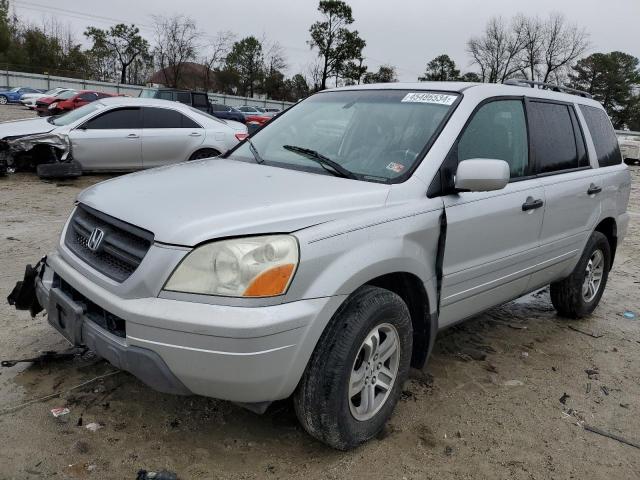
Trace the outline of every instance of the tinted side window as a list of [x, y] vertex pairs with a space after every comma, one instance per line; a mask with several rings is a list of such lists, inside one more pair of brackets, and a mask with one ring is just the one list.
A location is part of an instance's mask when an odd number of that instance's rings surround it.
[[477, 158], [505, 160], [510, 166], [511, 179], [528, 175], [528, 147], [526, 123], [523, 104], [520, 100], [500, 100], [485, 104], [476, 112], [467, 126], [458, 143], [457, 150], [458, 161]]
[[204, 94], [194, 94], [192, 95], [193, 101], [193, 106], [198, 107], [204, 107], [208, 106], [208, 99], [206, 95]]
[[191, 104], [191, 97], [190, 93], [186, 92], [177, 92], [176, 94], [177, 98], [176, 98], [178, 102], [183, 103], [189, 105]]
[[144, 117], [143, 128], [202, 128], [192, 120], [179, 112], [173, 110], [162, 108], [144, 107]]
[[531, 128], [531, 139], [532, 147], [535, 157], [537, 173], [546, 173], [579, 167], [578, 151], [569, 107], [565, 105], [531, 101], [528, 106], [529, 120]]
[[85, 94], [81, 94], [78, 98], [79, 100], [84, 101], [90, 102], [96, 100], [97, 96], [95, 93], [83, 93]]
[[598, 161], [600, 167], [610, 166], [622, 163], [622, 157], [612, 124], [606, 112], [600, 109], [593, 107], [581, 105], [580, 109], [585, 119], [588, 128], [594, 143]]
[[173, 92], [169, 91], [158, 91], [156, 98], [158, 98], [168, 100], [173, 100]]
[[124, 108], [122, 109], [114, 110], [110, 111], [90, 120], [84, 124], [84, 127], [88, 129], [141, 129], [140, 108]]

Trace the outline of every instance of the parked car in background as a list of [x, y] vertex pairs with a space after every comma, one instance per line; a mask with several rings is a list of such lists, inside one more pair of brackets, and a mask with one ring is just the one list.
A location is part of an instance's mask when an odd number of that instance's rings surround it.
[[276, 115], [281, 112], [281, 109], [269, 107], [267, 107], [263, 109], [265, 112], [271, 114]]
[[36, 89], [29, 87], [17, 87], [6, 90], [0, 91], [0, 106], [9, 103], [16, 103], [20, 101], [21, 97], [25, 94], [33, 94], [42, 93], [43, 90]]
[[264, 114], [264, 110], [263, 112], [260, 108], [254, 106], [244, 105], [243, 106], [235, 107], [238, 110], [244, 114], [245, 116], [250, 115], [260, 115]]
[[58, 87], [47, 91], [43, 93], [30, 93], [22, 95], [20, 102], [21, 104], [30, 109], [36, 109], [36, 101], [41, 98], [50, 97], [55, 96], [63, 92], [68, 91], [75, 90], [70, 88]]
[[36, 110], [40, 116], [45, 116], [56, 115], [70, 111], [100, 99], [116, 96], [115, 94], [101, 92], [89, 90], [77, 91], [73, 91], [63, 92], [57, 96], [41, 98], [36, 101]]
[[114, 97], [97, 100], [62, 115], [2, 123], [0, 127], [0, 150], [10, 150], [17, 168], [36, 166], [40, 176], [74, 176], [87, 171], [131, 171], [185, 161], [217, 156], [225, 152], [247, 137], [246, 126], [237, 122], [221, 120], [189, 106], [170, 101], [142, 98]]
[[640, 164], [640, 132], [624, 131], [616, 131], [620, 148], [624, 161], [628, 164]]
[[168, 88], [145, 88], [140, 93], [139, 98], [153, 98], [179, 102], [193, 107], [207, 113], [211, 113], [211, 107], [207, 93], [203, 92], [197, 92], [193, 91]]
[[226, 105], [211, 103], [211, 114], [218, 118], [237, 121], [245, 124], [245, 117], [243, 113], [237, 110], [233, 107]]

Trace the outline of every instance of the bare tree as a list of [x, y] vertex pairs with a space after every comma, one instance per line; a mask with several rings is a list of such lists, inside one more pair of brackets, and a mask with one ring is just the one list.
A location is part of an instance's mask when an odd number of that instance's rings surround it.
[[198, 46], [197, 41], [199, 34], [195, 21], [188, 17], [181, 15], [176, 15], [171, 17], [153, 16], [156, 48], [154, 52], [157, 64], [164, 74], [166, 86], [177, 87], [180, 83], [184, 63], [195, 59]]
[[490, 82], [501, 82], [518, 74], [530, 79], [547, 82], [553, 79], [557, 80], [565, 78], [567, 69], [588, 49], [588, 33], [574, 24], [569, 24], [562, 14], [551, 14], [544, 22], [538, 17], [527, 17], [519, 14], [507, 23], [500, 17], [495, 17], [489, 20], [482, 36], [472, 38], [468, 41], [467, 49], [473, 60], [480, 68], [482, 80]]
[[543, 56], [544, 74], [542, 81], [547, 82], [552, 75], [558, 73], [567, 68], [581, 56], [586, 52], [589, 46], [588, 34], [585, 29], [581, 28], [574, 24], [569, 24], [564, 15], [555, 13], [550, 15], [544, 26], [544, 47]]
[[219, 69], [223, 66], [227, 56], [236, 37], [234, 33], [230, 31], [220, 31], [212, 38], [207, 47], [207, 53], [201, 60], [203, 67], [203, 87], [205, 91], [211, 89], [213, 82], [212, 76], [214, 71]]
[[473, 62], [479, 66], [483, 81], [492, 82], [501, 82], [511, 77], [521, 69], [519, 59], [523, 46], [524, 41], [522, 29], [517, 18], [510, 23], [505, 22], [502, 17], [494, 17], [487, 23], [483, 36], [471, 38], [467, 44], [467, 51], [473, 57]]

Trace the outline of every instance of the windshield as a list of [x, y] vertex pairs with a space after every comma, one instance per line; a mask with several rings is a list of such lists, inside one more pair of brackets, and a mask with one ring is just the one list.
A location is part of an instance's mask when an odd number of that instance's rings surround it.
[[13, 88], [10, 90], [8, 91], [13, 92], [18, 92], [20, 89], [20, 87], [17, 87]]
[[156, 95], [158, 91], [157, 89], [142, 89], [139, 95], [140, 98], [155, 98]]
[[64, 126], [69, 125], [82, 118], [104, 107], [105, 106], [97, 102], [93, 102], [79, 108], [72, 110], [67, 113], [57, 116], [53, 117], [49, 117], [49, 122], [57, 126]]
[[220, 119], [194, 107], [188, 106], [189, 109], [193, 112], [200, 116], [203, 116], [208, 118], [219, 123], [221, 123], [225, 124], [227, 123], [223, 121], [225, 120]]
[[64, 91], [54, 96], [57, 98], [65, 100], [65, 99], [69, 99], [76, 95], [76, 92], [74, 91]]
[[[334, 162], [361, 180], [383, 182], [390, 182], [410, 172], [415, 163], [420, 160], [421, 154], [442, 123], [458, 97], [457, 93], [415, 92], [404, 90], [358, 90], [319, 93], [301, 102], [251, 138], [253, 145], [265, 163], [277, 166], [326, 173], [326, 169], [314, 161], [310, 161], [310, 151]], [[231, 154], [231, 158], [250, 160], [255, 158], [246, 142]], [[307, 154], [301, 154], [300, 148], [307, 149]]]

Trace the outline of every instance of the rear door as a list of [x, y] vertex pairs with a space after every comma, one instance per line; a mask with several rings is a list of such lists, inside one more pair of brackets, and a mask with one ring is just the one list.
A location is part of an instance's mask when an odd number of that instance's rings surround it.
[[504, 189], [491, 192], [462, 192], [444, 196], [444, 200], [447, 225], [441, 297], [440, 324], [444, 327], [491, 307], [517, 297], [524, 293], [532, 270], [537, 262], [536, 255], [543, 216], [544, 192], [538, 180], [531, 175], [526, 117], [522, 98], [492, 99], [478, 108], [457, 141], [445, 162], [455, 171], [458, 161], [485, 158], [505, 160], [510, 165], [511, 181]]
[[561, 276], [566, 276], [581, 253], [589, 235], [595, 226], [600, 214], [600, 202], [602, 189], [601, 180], [596, 178], [589, 162], [584, 134], [573, 104], [554, 102], [545, 100], [531, 99], [527, 104], [535, 171], [544, 189], [546, 201], [541, 239], [541, 245], [539, 259], [545, 266], [532, 276], [530, 289], [545, 285]]
[[167, 164], [185, 161], [204, 142], [205, 132], [201, 125], [180, 112], [169, 108], [151, 107], [143, 107], [142, 161], [145, 169]]
[[110, 171], [118, 171], [133, 170], [142, 168], [141, 138], [142, 130], [141, 109], [137, 107], [112, 109], [91, 119], [71, 131], [69, 135], [72, 143], [72, 154], [74, 159], [81, 163], [83, 170]]

